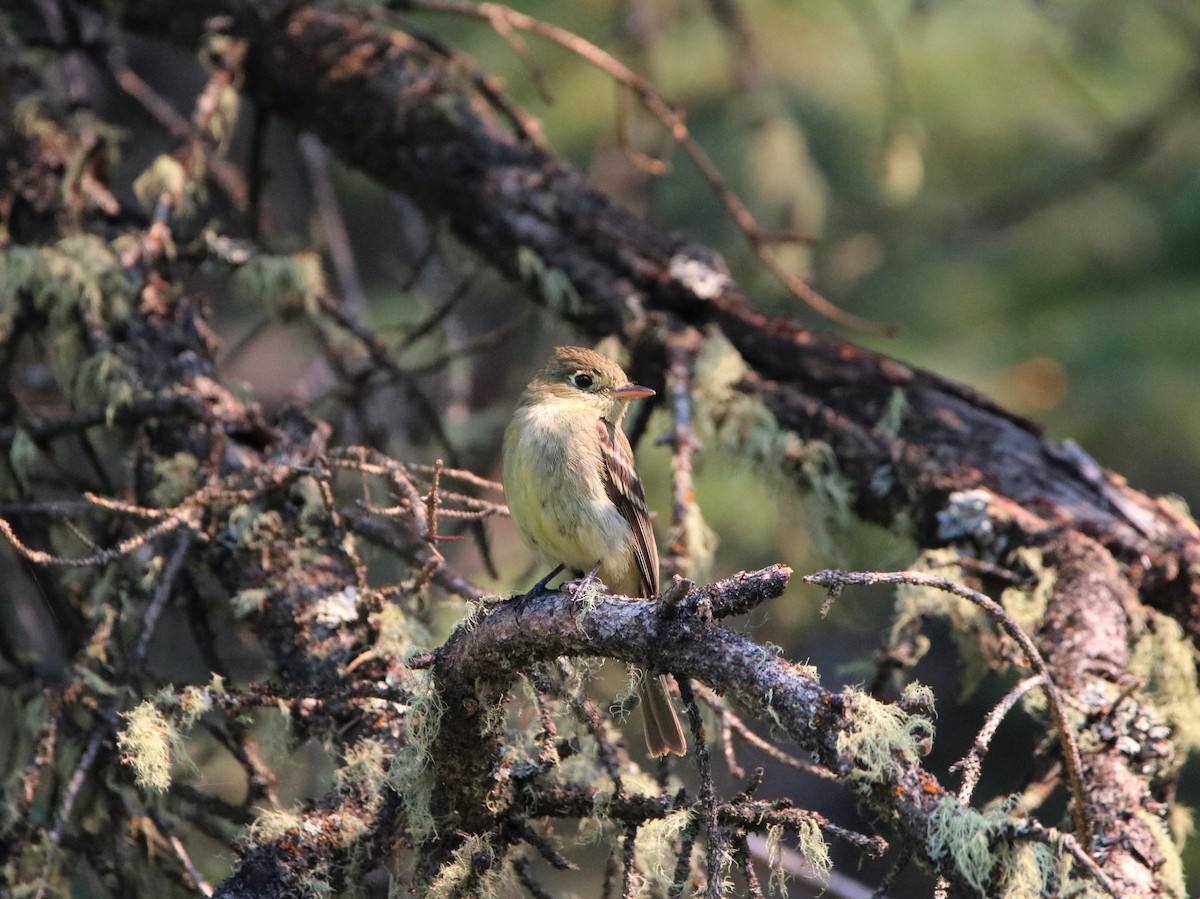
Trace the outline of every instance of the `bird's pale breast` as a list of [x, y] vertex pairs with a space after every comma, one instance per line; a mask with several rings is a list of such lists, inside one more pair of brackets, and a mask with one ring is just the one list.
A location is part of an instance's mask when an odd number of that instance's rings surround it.
[[601, 461], [593, 414], [583, 409], [576, 418], [574, 429], [563, 417], [563, 410], [541, 406], [521, 406], [505, 434], [503, 477], [507, 501], [514, 521], [525, 540], [544, 565], [551, 566], [561, 563], [574, 571], [589, 571], [599, 560], [602, 564], [598, 576], [612, 591], [634, 596], [638, 591], [637, 571], [633, 561], [633, 532], [607, 494], [601, 476]]

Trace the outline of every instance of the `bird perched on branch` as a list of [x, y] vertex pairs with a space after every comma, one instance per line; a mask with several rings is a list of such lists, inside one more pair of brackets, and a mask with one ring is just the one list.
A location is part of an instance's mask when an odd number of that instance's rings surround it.
[[[616, 594], [651, 598], [659, 593], [658, 553], [641, 483], [637, 475], [631, 447], [619, 423], [630, 400], [655, 394], [653, 390], [631, 383], [620, 366], [595, 351], [578, 347], [558, 347], [549, 363], [529, 383], [504, 438], [503, 482], [512, 519], [541, 564], [564, 567], [579, 576], [590, 571]], [[646, 678], [639, 687], [650, 755], [685, 754], [686, 742], [663, 675]]]

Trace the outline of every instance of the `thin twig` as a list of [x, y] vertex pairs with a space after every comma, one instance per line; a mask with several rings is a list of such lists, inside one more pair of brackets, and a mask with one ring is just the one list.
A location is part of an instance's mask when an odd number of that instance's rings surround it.
[[186, 848], [165, 816], [148, 805], [143, 811], [153, 820], [155, 826], [171, 848], [191, 885], [195, 890], [205, 896], [212, 896], [214, 891], [212, 887], [205, 879], [192, 860]]
[[988, 715], [973, 744], [966, 757], [950, 767], [950, 771], [963, 770], [963, 781], [958, 792], [958, 798], [965, 806], [969, 803], [982, 771], [982, 761], [990, 749], [991, 742], [1000, 724], [1015, 705], [1027, 692], [1043, 684], [1043, 677], [1039, 675], [1023, 680], [1010, 690]]
[[752, 854], [748, 845], [746, 833], [738, 833], [733, 839], [733, 851], [740, 864], [743, 877], [746, 881], [747, 895], [750, 899], [765, 899], [764, 894], [753, 866]]
[[726, 850], [726, 838], [718, 820], [715, 787], [712, 774], [712, 766], [702, 719], [694, 691], [688, 679], [682, 677], [678, 682], [679, 689], [688, 717], [695, 748], [698, 772], [700, 780], [699, 803], [704, 815], [708, 837], [706, 864], [707, 887], [705, 895], [713, 899], [721, 899], [725, 894], [722, 869], [722, 863]]
[[298, 139], [298, 149], [306, 169], [321, 228], [348, 312], [362, 317], [367, 311], [367, 301], [350, 237], [342, 213], [330, 172], [331, 167], [329, 153], [319, 139], [311, 133], [302, 133]]
[[1121, 899], [1122, 894], [1119, 888], [1113, 881], [1088, 854], [1073, 835], [1044, 826], [1034, 818], [1006, 821], [1002, 826], [1005, 832], [1014, 839], [1027, 839], [1047, 845], [1051, 847], [1064, 849], [1099, 885], [1115, 899]]
[[836, 780], [839, 776], [834, 772], [808, 761], [786, 753], [773, 743], [756, 734], [739, 715], [732, 711], [725, 700], [703, 684], [696, 683], [695, 688], [697, 696], [721, 716], [723, 725], [737, 733], [747, 742], [775, 760], [788, 767], [828, 780]]
[[863, 331], [879, 333], [894, 333], [895, 327], [873, 322], [842, 310], [779, 261], [772, 248], [770, 235], [759, 225], [746, 205], [728, 186], [718, 167], [692, 136], [687, 126], [685, 113], [679, 106], [663, 97], [648, 80], [638, 75], [606, 51], [568, 30], [493, 2], [473, 4], [456, 0], [389, 0], [392, 8], [448, 13], [487, 21], [497, 33], [514, 29], [529, 31], [568, 50], [630, 90], [663, 125], [684, 151], [725, 207], [759, 259], [793, 295], [830, 320]]
[[1086, 795], [1082, 775], [1082, 764], [1073, 729], [1066, 715], [1064, 700], [1050, 674], [1049, 669], [1033, 641], [1007, 612], [991, 597], [951, 580], [915, 571], [885, 572], [851, 572], [824, 570], [805, 577], [803, 581], [824, 587], [832, 600], [849, 584], [903, 584], [934, 588], [968, 600], [988, 613], [1020, 647], [1039, 676], [1058, 735], [1072, 793], [1072, 810], [1077, 838], [1082, 846], [1091, 846], [1092, 828], [1085, 801]]
[[193, 535], [186, 531], [179, 536], [169, 557], [144, 618], [144, 625], [134, 651], [131, 667], [131, 677], [136, 681], [144, 672], [149, 646], [164, 608], [173, 591], [174, 586], [193, 541]]
[[522, 855], [512, 859], [512, 868], [522, 886], [527, 890], [534, 899], [555, 899], [555, 897], [533, 879], [530, 860]]
[[433, 310], [425, 319], [408, 329], [397, 345], [397, 350], [402, 351], [412, 346], [430, 333], [441, 324], [462, 299], [469, 293], [483, 270], [481, 266], [477, 266], [460, 280], [458, 284], [442, 303]]
[[383, 369], [401, 385], [417, 407], [417, 411], [438, 442], [446, 452], [452, 466], [458, 468], [462, 467], [458, 454], [445, 431], [436, 406], [416, 383], [413, 374], [401, 366], [387, 346], [370, 330], [348, 315], [330, 295], [322, 295], [319, 299], [319, 306], [322, 312], [329, 317], [341, 328], [356, 338], [367, 352], [375, 366]]
[[635, 882], [634, 873], [636, 869], [635, 849], [638, 827], [637, 823], [629, 823], [624, 829], [623, 837], [621, 845], [622, 849], [622, 886], [621, 893], [622, 899], [635, 899]]
[[[888, 899], [886, 894], [874, 892], [872, 888], [836, 871], [830, 872], [827, 881], [821, 878], [800, 852], [785, 846], [779, 849], [778, 862], [788, 873], [816, 891], [825, 899]], [[759, 834], [747, 834], [748, 846], [755, 856], [764, 862], [768, 861], [767, 842], [766, 838]]]
[[457, 69], [466, 73], [471, 83], [487, 103], [509, 123], [517, 137], [545, 152], [550, 151], [539, 121], [519, 107], [510, 102], [504, 92], [502, 82], [482, 69], [470, 56], [451, 46], [440, 38], [409, 23], [405, 23], [404, 28], [407, 34], [423, 43], [430, 49], [452, 62]]
[[115, 730], [119, 712], [115, 704], [102, 713], [99, 720], [94, 724], [90, 737], [68, 781], [59, 804], [50, 833], [50, 839], [53, 845], [57, 846], [61, 844], [66, 827], [83, 786], [105, 743]]
[[[624, 792], [621, 770], [629, 760], [628, 755], [609, 740], [604, 724], [604, 719], [595, 705], [584, 693], [581, 681], [579, 689], [569, 693], [569, 706], [576, 717], [590, 732], [597, 746], [597, 756], [613, 784], [613, 796], [621, 796]], [[568, 660], [561, 658], [557, 660], [557, 666], [565, 683], [582, 680]]]
[[677, 573], [685, 577], [696, 577], [695, 561], [691, 556], [691, 545], [696, 536], [689, 532], [697, 517], [692, 470], [692, 454], [702, 447], [691, 426], [691, 389], [694, 361], [701, 347], [702, 338], [698, 331], [689, 328], [667, 336], [668, 369], [666, 375], [667, 397], [672, 416], [672, 427], [662, 441], [671, 447], [672, 492], [671, 525], [668, 538], [668, 554], [661, 560], [667, 573]]

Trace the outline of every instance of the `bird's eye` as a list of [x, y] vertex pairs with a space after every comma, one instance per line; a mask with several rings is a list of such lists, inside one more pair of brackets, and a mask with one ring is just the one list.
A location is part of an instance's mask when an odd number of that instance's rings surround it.
[[578, 388], [584, 390], [590, 388], [593, 384], [593, 377], [586, 373], [576, 373], [572, 379], [572, 383]]

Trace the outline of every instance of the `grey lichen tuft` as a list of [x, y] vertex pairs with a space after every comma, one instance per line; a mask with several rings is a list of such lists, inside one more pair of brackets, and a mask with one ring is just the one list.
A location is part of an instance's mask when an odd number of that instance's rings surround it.
[[118, 735], [118, 744], [123, 762], [133, 767], [138, 784], [161, 793], [170, 788], [172, 756], [182, 753], [181, 738], [178, 731], [153, 702], [144, 701], [122, 715], [126, 725]]
[[257, 254], [237, 269], [232, 278], [232, 287], [236, 296], [246, 303], [261, 307], [274, 317], [286, 321], [301, 315], [314, 315], [319, 308], [320, 301], [326, 292], [326, 285], [319, 255], [309, 250], [291, 255]]
[[414, 843], [422, 842], [435, 831], [435, 823], [431, 809], [434, 784], [431, 766], [432, 756], [432, 745], [438, 733], [445, 707], [437, 691], [429, 682], [429, 676], [414, 672], [411, 682], [414, 697], [407, 714], [407, 743], [393, 757], [387, 782], [405, 804], [409, 829]]
[[368, 808], [375, 808], [382, 799], [388, 780], [387, 762], [390, 754], [383, 740], [367, 738], [347, 748], [343, 754], [342, 764], [335, 772], [335, 784], [340, 793], [357, 793]]
[[898, 706], [881, 702], [861, 691], [850, 689], [844, 693], [849, 718], [853, 723], [852, 728], [838, 734], [837, 751], [851, 778], [866, 788], [899, 775], [905, 767], [917, 764], [921, 751], [934, 737], [934, 725], [925, 718], [907, 713]]
[[[910, 663], [915, 664], [928, 649], [928, 639], [919, 633], [923, 618], [937, 618], [946, 621], [963, 667], [962, 676], [962, 692], [965, 697], [972, 694], [990, 669], [991, 657], [985, 654], [985, 648], [999, 645], [998, 630], [992, 619], [975, 605], [945, 591], [930, 587], [902, 584], [895, 589], [895, 615], [889, 637], [889, 646], [896, 650], [906, 641], [912, 645], [908, 654]], [[958, 564], [958, 553], [952, 549], [936, 549], [923, 552], [911, 568], [917, 571], [930, 571], [951, 580], [963, 580], [964, 574]]]
[[[462, 845], [455, 850], [451, 859], [445, 863], [425, 892], [426, 899], [454, 899], [469, 895], [478, 899], [493, 899], [496, 895], [495, 888], [499, 873], [494, 858], [494, 850], [483, 836], [474, 834], [466, 837]], [[482, 874], [477, 874], [481, 861], [486, 869]]]
[[948, 857], [962, 878], [966, 882], [982, 896], [990, 895], [988, 888], [997, 859], [992, 847], [993, 826], [987, 815], [962, 805], [953, 797], [944, 797], [929, 816], [926, 849], [929, 858], [936, 862]]
[[643, 872], [648, 883], [667, 889], [673, 881], [675, 863], [677, 856], [677, 841], [689, 821], [691, 812], [685, 808], [661, 818], [649, 820], [638, 829], [635, 845], [635, 856], [639, 869]]

